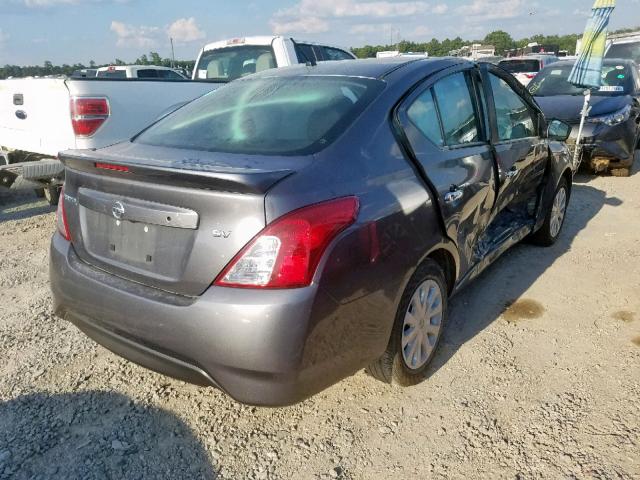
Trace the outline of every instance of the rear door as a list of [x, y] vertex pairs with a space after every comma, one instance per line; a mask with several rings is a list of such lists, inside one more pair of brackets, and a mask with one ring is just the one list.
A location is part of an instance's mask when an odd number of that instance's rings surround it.
[[512, 77], [490, 64], [483, 64], [481, 68], [485, 95], [492, 127], [490, 134], [498, 165], [499, 189], [497, 213], [506, 207], [526, 203], [535, 198], [535, 192], [543, 177], [548, 156], [547, 141], [541, 137], [539, 130], [542, 116], [535, 109], [533, 101], [526, 92]]
[[472, 66], [439, 74], [411, 94], [397, 110], [397, 119], [421, 171], [437, 194], [437, 198], [444, 220], [447, 234], [458, 246], [461, 258], [461, 273], [465, 272], [475, 264], [474, 252], [477, 243], [490, 223], [496, 198], [496, 166], [486, 132], [485, 117], [474, 78], [477, 71]]

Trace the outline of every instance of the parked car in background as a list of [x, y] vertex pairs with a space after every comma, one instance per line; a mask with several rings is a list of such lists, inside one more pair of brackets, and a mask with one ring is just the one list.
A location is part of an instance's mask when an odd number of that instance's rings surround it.
[[428, 58], [429, 56], [427, 52], [401, 52], [396, 50], [394, 51], [380, 51], [376, 53], [376, 58], [380, 59], [380, 58], [403, 57]]
[[[603, 64], [602, 77], [602, 86], [599, 91], [592, 92], [591, 103], [592, 107], [583, 131], [583, 162], [588, 165], [596, 172], [608, 171], [617, 176], [629, 176], [640, 137], [640, 75], [636, 64], [630, 60], [616, 59], [606, 59]], [[561, 119], [574, 126], [573, 145], [580, 121], [580, 115], [584, 101], [583, 94], [584, 90], [569, 84], [568, 78], [575, 61], [561, 61], [543, 69], [530, 84], [528, 88], [547, 116]]]
[[237, 38], [216, 42], [205, 45], [199, 54], [193, 73], [193, 79], [206, 79], [226, 82], [268, 69], [277, 68], [303, 63], [314, 64], [319, 61], [352, 60], [356, 57], [348, 50], [338, 47], [313, 43], [280, 36], [256, 36]]
[[613, 35], [609, 37], [609, 43], [605, 58], [620, 59], [625, 59], [634, 61], [638, 65], [640, 66], [640, 32], [617, 35]]
[[97, 69], [80, 69], [75, 71], [71, 74], [71, 78], [91, 78], [96, 77], [97, 71]]
[[115, 79], [136, 79], [152, 79], [175, 80], [184, 80], [188, 78], [173, 69], [168, 67], [149, 65], [127, 65], [125, 66], [108, 66], [99, 68], [96, 75], [98, 78]]
[[300, 401], [366, 366], [379, 380], [409, 385], [422, 381], [447, 323], [448, 298], [473, 279], [510, 247], [526, 237], [542, 245], [552, 245], [560, 234], [571, 192], [572, 172], [565, 143], [571, 127], [558, 120], [546, 119], [530, 96], [511, 75], [494, 66], [455, 59], [412, 59], [397, 57], [293, 67], [236, 80], [174, 112], [129, 141], [102, 149], [63, 152], [61, 157], [68, 171], [58, 210], [58, 230], [51, 242], [50, 271], [55, 311], [109, 349], [144, 366], [194, 383], [217, 386], [240, 402], [263, 405], [283, 405]]
[[514, 57], [505, 59], [498, 62], [498, 66], [502, 68], [515, 76], [523, 85], [527, 86], [530, 81], [536, 76], [536, 74], [546, 66], [558, 61], [558, 57], [551, 55], [541, 54]]

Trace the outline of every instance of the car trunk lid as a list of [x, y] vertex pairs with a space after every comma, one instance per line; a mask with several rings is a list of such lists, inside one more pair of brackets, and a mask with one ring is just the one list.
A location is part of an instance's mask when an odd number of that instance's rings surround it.
[[66, 167], [65, 204], [74, 249], [82, 260], [104, 271], [143, 284], [181, 295], [196, 296], [203, 293], [228, 263], [265, 225], [265, 193], [276, 183], [292, 174], [306, 160], [302, 158], [275, 158], [188, 151], [126, 143], [98, 151], [69, 151], [60, 155]]

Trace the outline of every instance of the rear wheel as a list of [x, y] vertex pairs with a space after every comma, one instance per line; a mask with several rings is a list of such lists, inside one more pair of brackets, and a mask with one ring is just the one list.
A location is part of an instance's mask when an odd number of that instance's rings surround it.
[[415, 385], [424, 379], [424, 373], [434, 357], [446, 323], [448, 299], [445, 276], [438, 264], [432, 260], [427, 260], [415, 273], [406, 288], [399, 305], [387, 349], [381, 357], [368, 368], [369, 374], [386, 383], [394, 383], [404, 386]]
[[542, 246], [552, 246], [557, 240], [564, 224], [569, 198], [569, 193], [567, 181], [563, 178], [560, 182], [556, 190], [552, 204], [547, 213], [543, 225], [531, 238], [532, 242]]
[[55, 206], [58, 204], [59, 197], [60, 195], [61, 187], [57, 186], [49, 185], [43, 189], [44, 195], [47, 201], [50, 205]]

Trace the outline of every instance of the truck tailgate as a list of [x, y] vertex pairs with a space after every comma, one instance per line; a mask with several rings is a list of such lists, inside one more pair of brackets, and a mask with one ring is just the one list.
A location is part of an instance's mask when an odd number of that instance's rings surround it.
[[75, 148], [81, 149], [102, 148], [131, 138], [162, 116], [190, 101], [218, 88], [221, 84], [217, 83], [185, 81], [168, 81], [128, 79], [119, 80], [107, 79], [69, 79], [67, 83], [71, 96], [97, 98], [105, 98], [109, 101], [110, 116], [93, 136], [86, 138], [78, 137]]
[[69, 92], [64, 79], [29, 79], [13, 79], [0, 81], [0, 145], [7, 148], [26, 151], [56, 157], [59, 151], [75, 147], [75, 136], [71, 124], [69, 102]]

